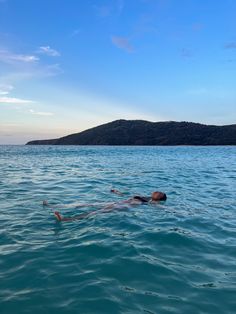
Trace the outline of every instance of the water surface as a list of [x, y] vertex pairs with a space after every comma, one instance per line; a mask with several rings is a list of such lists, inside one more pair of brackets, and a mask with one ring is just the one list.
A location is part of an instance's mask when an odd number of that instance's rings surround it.
[[[0, 146], [0, 299], [1, 314], [30, 313], [159, 313], [236, 313], [236, 203], [235, 199], [236, 185], [236, 147], [129, 147], [23, 146]], [[84, 209], [61, 207], [60, 212], [66, 216], [101, 208], [107, 203], [120, 201], [121, 198], [110, 193], [110, 188], [116, 188], [126, 193], [127, 197], [134, 194], [148, 195], [155, 190], [167, 192], [168, 198], [166, 203], [155, 205], [144, 205], [95, 216], [85, 220], [66, 223], [56, 222], [50, 209], [41, 206], [44, 199], [56, 204], [88, 203]]]

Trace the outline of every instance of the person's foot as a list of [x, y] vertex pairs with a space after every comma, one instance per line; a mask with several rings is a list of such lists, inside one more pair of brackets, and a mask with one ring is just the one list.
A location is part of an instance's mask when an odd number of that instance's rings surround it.
[[63, 221], [62, 220], [62, 218], [59, 212], [57, 210], [56, 212], [55, 210], [54, 215], [59, 222]]

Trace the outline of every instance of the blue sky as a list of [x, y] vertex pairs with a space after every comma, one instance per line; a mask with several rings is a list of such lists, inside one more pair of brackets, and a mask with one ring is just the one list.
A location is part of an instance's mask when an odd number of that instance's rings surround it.
[[32, 139], [54, 138], [76, 132], [117, 119], [142, 119], [154, 121], [174, 120], [179, 121], [190, 121], [211, 124], [234, 124], [236, 120], [236, 1], [232, 0], [79, 0], [34, 0], [0, 0], [0, 144], [21, 144]]

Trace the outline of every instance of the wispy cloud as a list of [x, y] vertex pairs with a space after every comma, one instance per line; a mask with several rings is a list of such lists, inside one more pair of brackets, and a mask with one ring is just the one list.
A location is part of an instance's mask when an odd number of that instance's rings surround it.
[[18, 82], [23, 80], [38, 79], [56, 76], [63, 73], [63, 71], [60, 66], [59, 64], [55, 64], [45, 65], [39, 64], [37, 65], [32, 67], [16, 68], [1, 76], [0, 75], [0, 79], [3, 83], [5, 81], [13, 83]]
[[55, 113], [49, 112], [44, 112], [36, 111], [32, 109], [30, 109], [29, 112], [34, 115], [43, 116], [53, 116], [54, 114]]
[[0, 84], [0, 95], [8, 95], [11, 90], [13, 90], [13, 86], [8, 84]]
[[[14, 89], [12, 85], [2, 84], [0, 84], [0, 104], [6, 105], [10, 105], [11, 108], [16, 109], [22, 111], [22, 109], [21, 109], [23, 105], [28, 105], [35, 104], [35, 101], [27, 99], [12, 97], [12, 96], [8, 94]], [[53, 116], [54, 114], [55, 113], [44, 111], [37, 111], [31, 108], [27, 108], [26, 112], [24, 108], [23, 112], [31, 113], [29, 114], [40, 116]]]
[[57, 57], [61, 55], [60, 54], [57, 50], [53, 49], [49, 46], [43, 46], [39, 47], [39, 48], [37, 52], [43, 54], [53, 57]]
[[[0, 74], [0, 95], [4, 96], [9, 94], [10, 89], [9, 85], [8, 88], [5, 83], [11, 84], [13, 85], [17, 82], [25, 80], [35, 79], [39, 79], [49, 77], [56, 76], [64, 72], [63, 71], [58, 63], [49, 64], [44, 61], [40, 60], [37, 56], [29, 54], [18, 54], [13, 52], [6, 48], [2, 49], [0, 47], [0, 66], [2, 62], [4, 65]], [[51, 54], [49, 55], [55, 56], [60, 53], [48, 47], [44, 47], [44, 53]], [[11, 99], [4, 99], [4, 101], [8, 103], [11, 102]], [[15, 102], [13, 98], [12, 103]]]
[[40, 59], [39, 58], [33, 55], [19, 54], [11, 53], [10, 51], [6, 50], [0, 50], [0, 62], [11, 64], [18, 63], [31, 63], [31, 64], [36, 62]]
[[128, 38], [124, 37], [112, 36], [111, 39], [112, 42], [117, 48], [122, 49], [129, 53], [135, 52], [134, 51], [134, 49], [130, 42]]
[[26, 99], [19, 98], [13, 97], [9, 95], [10, 93], [14, 88], [12, 85], [6, 84], [0, 84], [0, 103], [5, 104], [29, 104], [34, 103], [34, 101]]
[[30, 104], [35, 102], [31, 100], [28, 100], [19, 98], [4, 96], [6, 97], [0, 97], [0, 103], [9, 104]]
[[227, 49], [236, 49], [236, 42], [230, 42], [226, 44], [225, 44], [224, 48]]

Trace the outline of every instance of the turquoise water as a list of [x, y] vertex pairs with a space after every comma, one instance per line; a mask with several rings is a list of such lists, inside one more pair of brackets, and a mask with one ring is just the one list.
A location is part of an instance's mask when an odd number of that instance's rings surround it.
[[[100, 147], [0, 146], [0, 310], [0, 314], [23, 313], [187, 313], [236, 313], [236, 203], [235, 199], [236, 185], [236, 147]], [[85, 220], [63, 223], [56, 222], [50, 209], [42, 206], [44, 198], [55, 204], [92, 203], [84, 208], [68, 208], [62, 205], [60, 211], [65, 216], [101, 208], [107, 203], [121, 201], [120, 197], [109, 192], [112, 187], [126, 192], [127, 196], [134, 194], [148, 195], [155, 190], [165, 191], [168, 196], [167, 202], [159, 205], [143, 205], [103, 214], [98, 214]]]

